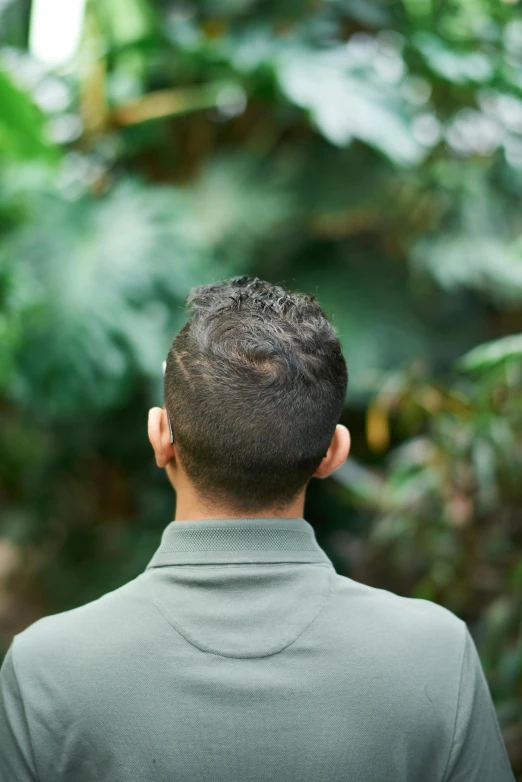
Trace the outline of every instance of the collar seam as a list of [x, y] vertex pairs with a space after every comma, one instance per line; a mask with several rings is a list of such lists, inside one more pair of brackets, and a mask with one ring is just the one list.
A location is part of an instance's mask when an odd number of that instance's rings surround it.
[[257, 565], [301, 565], [305, 564], [311, 566], [333, 568], [333, 565], [326, 562], [311, 561], [305, 560], [296, 561], [294, 560], [290, 561], [286, 560], [278, 561], [266, 561], [249, 561], [230, 563], [231, 562], [213, 563], [198, 562], [196, 563], [175, 563], [177, 562], [163, 564], [149, 565], [145, 570], [159, 569], [169, 567], [203, 567], [210, 568], [237, 567]]

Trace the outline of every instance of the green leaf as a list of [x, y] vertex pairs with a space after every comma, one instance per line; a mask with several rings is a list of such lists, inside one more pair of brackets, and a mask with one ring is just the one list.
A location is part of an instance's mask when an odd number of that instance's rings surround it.
[[495, 236], [492, 232], [471, 234], [463, 230], [440, 233], [422, 239], [415, 244], [411, 252], [411, 257], [413, 265], [430, 273], [442, 287], [449, 291], [464, 288], [476, 289], [502, 302], [520, 302], [522, 298], [522, 264], [514, 247], [501, 236]]
[[481, 84], [489, 82], [494, 72], [494, 67], [489, 56], [481, 51], [464, 51], [453, 48], [439, 36], [425, 31], [419, 31], [414, 35], [413, 44], [423, 57], [430, 68], [439, 76], [455, 84], [477, 83]]
[[381, 151], [395, 162], [402, 164], [418, 163], [427, 155], [427, 150], [416, 141], [411, 131], [407, 104], [394, 83], [382, 78], [370, 63], [362, 66], [357, 57], [346, 45], [322, 52], [314, 52], [304, 48], [287, 49], [278, 57], [278, 77], [281, 88], [289, 100], [298, 106], [308, 110], [319, 131], [335, 146], [344, 146], [354, 139], [358, 139]]
[[415, 18], [424, 17], [428, 15], [432, 12], [432, 0], [403, 0], [404, 5], [408, 14], [415, 19]]
[[96, 0], [94, 4], [95, 11], [103, 26], [104, 32], [115, 47], [123, 47], [134, 44], [151, 36], [157, 31], [158, 25], [155, 12], [152, 4], [146, 0]]
[[480, 345], [470, 351], [461, 358], [458, 363], [463, 369], [472, 370], [488, 368], [512, 358], [522, 358], [522, 334], [518, 334], [509, 336]]
[[52, 161], [58, 159], [57, 149], [47, 140], [44, 130], [44, 117], [25, 92], [20, 89], [4, 71], [0, 70], [0, 152], [12, 157], [23, 159], [31, 159], [42, 158]]
[[183, 299], [189, 288], [200, 281], [202, 255], [186, 241], [186, 209], [183, 195], [173, 188], [150, 189], [131, 181], [124, 181], [100, 199], [86, 193], [74, 201], [53, 190], [33, 194], [31, 220], [4, 243], [2, 260], [11, 270], [23, 328], [16, 373], [6, 389], [9, 396], [27, 404], [36, 392], [42, 402], [41, 410], [62, 415], [74, 414], [78, 407], [99, 408], [125, 396], [129, 388], [129, 371], [134, 367], [150, 378], [161, 377], [161, 362], [170, 343], [169, 334], [181, 325]]

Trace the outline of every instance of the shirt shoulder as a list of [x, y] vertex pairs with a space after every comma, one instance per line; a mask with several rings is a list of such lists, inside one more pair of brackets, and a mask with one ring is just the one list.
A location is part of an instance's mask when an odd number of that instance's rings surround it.
[[351, 658], [359, 660], [365, 671], [378, 671], [383, 683], [387, 682], [390, 691], [400, 690], [408, 703], [407, 692], [422, 689], [436, 711], [448, 715], [453, 709], [462, 664], [467, 628], [466, 623], [445, 607], [425, 599], [404, 597], [386, 590], [359, 583], [343, 576], [335, 575], [333, 588], [330, 625], [338, 627], [339, 645]]
[[150, 616], [150, 604], [141, 586], [139, 577], [95, 600], [76, 608], [41, 618], [16, 635], [13, 642], [13, 648], [19, 672], [37, 672], [49, 670], [66, 665], [69, 659], [76, 667], [81, 659], [94, 658], [103, 650], [123, 642], [131, 627], [136, 628], [136, 621]]
[[441, 633], [450, 637], [456, 637], [462, 645], [467, 624], [446, 607], [426, 599], [401, 596], [393, 592], [354, 581], [348, 577], [337, 574], [334, 577], [334, 586], [333, 591], [337, 606], [343, 611], [356, 614], [364, 623], [378, 625], [385, 632], [390, 630], [408, 637], [426, 634], [431, 636]]

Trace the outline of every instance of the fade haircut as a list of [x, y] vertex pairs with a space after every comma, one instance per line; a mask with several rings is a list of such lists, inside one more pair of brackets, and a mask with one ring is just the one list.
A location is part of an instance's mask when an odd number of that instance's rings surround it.
[[282, 287], [254, 278], [242, 276], [193, 289], [185, 301], [190, 313], [189, 320], [174, 339], [168, 354], [164, 382], [165, 406], [172, 423], [179, 461], [202, 498], [240, 512], [284, 509], [306, 485], [326, 453], [343, 408], [348, 380], [346, 364], [334, 328], [312, 296], [286, 292]]

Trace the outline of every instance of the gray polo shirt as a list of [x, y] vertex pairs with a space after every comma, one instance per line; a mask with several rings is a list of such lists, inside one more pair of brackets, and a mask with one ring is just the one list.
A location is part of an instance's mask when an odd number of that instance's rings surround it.
[[0, 673], [0, 782], [220, 782], [349, 782], [510, 782], [514, 781], [489, 691], [475, 647], [465, 624], [445, 608], [424, 600], [405, 598], [340, 577], [316, 540], [313, 528], [305, 519], [264, 518], [171, 522], [163, 533], [161, 544], [144, 572], [128, 584], [84, 606], [39, 620], [15, 637]]

